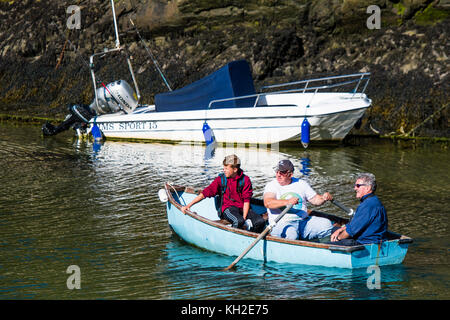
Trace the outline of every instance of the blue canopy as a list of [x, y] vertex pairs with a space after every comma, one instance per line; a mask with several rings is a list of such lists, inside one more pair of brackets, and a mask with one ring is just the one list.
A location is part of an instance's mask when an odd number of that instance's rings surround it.
[[[254, 84], [248, 63], [244, 60], [237, 60], [229, 63], [213, 73], [199, 80], [180, 89], [155, 95], [155, 108], [157, 112], [196, 110], [207, 109], [211, 100], [215, 100], [255, 94]], [[235, 108], [252, 107], [256, 98], [247, 98], [212, 104], [212, 109], [221, 108]]]

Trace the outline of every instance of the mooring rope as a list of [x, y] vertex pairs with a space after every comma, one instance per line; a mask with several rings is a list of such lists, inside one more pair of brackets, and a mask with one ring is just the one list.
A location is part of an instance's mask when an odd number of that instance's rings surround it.
[[65, 42], [59, 58], [56, 67], [55, 65], [55, 70], [57, 70], [62, 61], [64, 54], [66, 46], [69, 40], [68, 37]]
[[156, 59], [152, 53], [150, 49], [146, 44], [140, 34], [139, 31], [131, 18], [130, 17], [130, 21], [133, 26], [134, 27], [139, 38], [144, 47], [152, 60], [156, 68], [163, 80], [169, 91], [172, 91], [168, 81], [164, 75]]
[[415, 129], [417, 129], [430, 120], [437, 114], [444, 110], [446, 108], [447, 108], [450, 103], [448, 103], [446, 104], [438, 110], [433, 113], [432, 115], [428, 116], [425, 120], [405, 134], [405, 136], [409, 136], [417, 130]]

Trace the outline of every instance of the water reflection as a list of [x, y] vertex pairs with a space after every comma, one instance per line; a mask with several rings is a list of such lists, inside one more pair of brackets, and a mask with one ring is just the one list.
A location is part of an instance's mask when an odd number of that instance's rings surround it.
[[300, 170], [301, 173], [305, 176], [309, 176], [309, 175], [311, 171], [311, 161], [308, 154], [306, 153], [300, 160], [301, 165]]
[[208, 160], [214, 157], [215, 155], [215, 151], [217, 147], [217, 144], [214, 140], [213, 142], [207, 145], [206, 144], [204, 156], [204, 160]]
[[273, 150], [258, 148], [248, 148], [237, 146], [214, 146], [214, 153], [205, 158], [205, 146], [198, 144], [181, 144], [177, 145], [161, 144], [142, 144], [122, 142], [105, 142], [101, 149], [95, 155], [96, 162], [93, 168], [98, 174], [105, 170], [115, 178], [113, 183], [117, 184], [117, 178], [120, 185], [120, 177], [135, 176], [138, 171], [141, 176], [152, 175], [152, 181], [164, 182], [171, 181], [177, 184], [199, 186], [209, 183], [213, 179], [223, 170], [222, 161], [226, 155], [234, 153], [240, 157], [243, 169], [250, 174], [254, 181], [264, 180], [275, 175], [272, 168], [279, 160], [289, 156]]
[[245, 299], [250, 296], [260, 299], [398, 299], [406, 296], [407, 288], [403, 283], [408, 278], [404, 266], [387, 266], [381, 268], [381, 290], [372, 290], [366, 285], [371, 273], [367, 273], [366, 268], [352, 270], [346, 269], [299, 265], [268, 263], [247, 259], [240, 261], [235, 270], [224, 272], [222, 269], [231, 263], [233, 258], [199, 249], [188, 245], [174, 236], [174, 240], [165, 246], [163, 263], [159, 268], [159, 272], [169, 272], [173, 275], [166, 284], [171, 290], [171, 298], [184, 299], [194, 296], [200, 299], [206, 299], [223, 293], [223, 288], [227, 288], [224, 299]]
[[97, 155], [101, 148], [103, 144], [103, 141], [96, 140], [92, 143], [93, 157], [94, 155], [94, 159], [96, 155]]

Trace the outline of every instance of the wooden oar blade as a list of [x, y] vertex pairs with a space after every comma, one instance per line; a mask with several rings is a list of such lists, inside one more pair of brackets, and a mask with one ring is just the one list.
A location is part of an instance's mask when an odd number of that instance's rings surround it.
[[243, 251], [240, 256], [235, 259], [229, 266], [224, 269], [223, 270], [223, 271], [227, 271], [234, 267], [257, 243], [268, 234], [280, 219], [293, 207], [290, 203], [277, 217], [274, 224], [272, 225], [267, 226], [265, 230], [252, 242], [252, 244]]
[[268, 226], [253, 242], [248, 248], [227, 267], [224, 269], [223, 270], [223, 271], [227, 271], [234, 267], [260, 240], [264, 237], [266, 236], [266, 234], [270, 232], [272, 228], [271, 226]]
[[333, 199], [334, 200], [331, 200], [332, 203], [345, 212], [349, 215], [353, 215], [354, 212], [353, 209], [348, 208], [342, 204], [338, 201]]

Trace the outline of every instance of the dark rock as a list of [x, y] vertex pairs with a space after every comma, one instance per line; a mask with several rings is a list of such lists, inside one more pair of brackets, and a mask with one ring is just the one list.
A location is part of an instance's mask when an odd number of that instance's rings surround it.
[[[121, 40], [133, 56], [133, 62], [143, 98], [143, 103], [152, 103], [154, 94], [167, 90], [130, 22], [132, 17], [174, 89], [179, 88], [208, 74], [234, 59], [248, 59], [252, 68], [256, 87], [277, 82], [284, 82], [325, 75], [336, 75], [348, 72], [370, 71], [372, 75], [367, 92], [374, 103], [362, 120], [360, 129], [353, 129], [352, 133], [363, 134], [373, 133], [372, 127], [383, 134], [407, 132], [418, 126], [417, 135], [449, 136], [448, 122], [449, 108], [442, 108], [449, 100], [449, 7], [439, 1], [423, 0], [346, 0], [287, 1], [267, 0], [194, 0], [174, 1], [152, 0], [115, 0]], [[23, 0], [25, 1], [0, 1], [0, 88], [0, 113], [63, 117], [68, 103], [89, 103], [94, 96], [87, 63], [90, 54], [114, 46], [114, 30], [109, 1], [89, 0], [78, 0], [81, 11], [81, 30], [68, 30], [65, 24], [69, 16], [65, 11], [74, 1], [65, 0], [56, 2]], [[106, 59], [99, 59], [95, 66], [99, 80], [107, 82], [128, 76], [124, 56], [117, 55]], [[366, 26], [367, 15], [366, 10], [369, 5], [378, 5], [381, 9], [381, 30], [369, 30]]]

